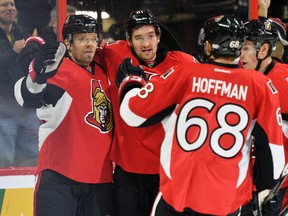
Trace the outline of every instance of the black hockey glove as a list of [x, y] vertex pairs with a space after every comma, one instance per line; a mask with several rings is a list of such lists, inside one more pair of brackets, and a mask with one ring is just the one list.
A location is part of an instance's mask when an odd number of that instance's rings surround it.
[[50, 42], [52, 43], [47, 43], [42, 46], [39, 50], [38, 54], [36, 55], [34, 59], [31, 63], [29, 67], [29, 71], [32, 81], [37, 83], [40, 84], [46, 83], [48, 78], [49, 78], [55, 75], [58, 68], [61, 63], [66, 52], [66, 46], [64, 43], [60, 42]]
[[[118, 88], [119, 88], [122, 83], [127, 80], [131, 80], [129, 81], [132, 82], [138, 83], [138, 85], [142, 86], [143, 83], [147, 81], [146, 75], [144, 71], [140, 65], [136, 66], [132, 65], [132, 59], [128, 58], [125, 58], [120, 65], [117, 73], [115, 82]], [[143, 80], [143, 82], [142, 81], [140, 80]]]
[[38, 51], [40, 48], [45, 42], [41, 37], [35, 36], [30, 36], [25, 42], [24, 48], [21, 51], [17, 58], [17, 63], [19, 68], [24, 75], [28, 74], [29, 69], [29, 65], [38, 52]]
[[277, 214], [276, 213], [277, 211], [278, 213], [281, 207], [281, 201], [278, 195], [274, 195], [274, 197], [268, 201], [262, 204], [261, 209], [262, 216], [268, 216], [279, 215]]
[[133, 88], [140, 88], [145, 85], [147, 80], [146, 75], [144, 71], [140, 65], [136, 66], [132, 65], [132, 59], [128, 58], [127, 58], [122, 61], [122, 62], [119, 67], [116, 77], [115, 82], [119, 90], [118, 90], [120, 97], [120, 102], [128, 91]]

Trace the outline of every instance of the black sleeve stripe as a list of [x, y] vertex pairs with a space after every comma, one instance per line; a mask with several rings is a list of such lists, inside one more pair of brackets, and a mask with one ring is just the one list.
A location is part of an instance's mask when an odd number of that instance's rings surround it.
[[28, 108], [39, 108], [43, 105], [40, 100], [42, 96], [42, 92], [35, 94], [31, 93], [28, 89], [26, 85], [26, 81], [27, 77], [22, 81], [21, 86], [21, 92], [23, 100], [24, 100], [23, 107]]
[[288, 122], [288, 114], [286, 113], [282, 113], [281, 116], [282, 114], [282, 118], [283, 120], [287, 120]]
[[58, 101], [63, 95], [65, 92], [65, 90], [64, 90], [58, 86], [51, 84], [48, 83], [45, 89], [41, 98], [42, 105], [50, 105], [55, 106]]

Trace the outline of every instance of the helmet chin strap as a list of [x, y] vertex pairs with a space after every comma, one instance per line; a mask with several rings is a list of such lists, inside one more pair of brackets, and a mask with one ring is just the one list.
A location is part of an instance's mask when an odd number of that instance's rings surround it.
[[258, 71], [260, 67], [263, 60], [258, 60], [257, 65], [255, 69], [257, 71]]
[[257, 65], [255, 69], [257, 71], [258, 71], [261, 65], [261, 64], [263, 61], [264, 60], [269, 57], [269, 53], [267, 53], [265, 57], [262, 59], [258, 59], [258, 52], [259, 54], [258, 50], [256, 53], [256, 57], [258, 61]]
[[259, 59], [258, 56], [260, 49], [261, 46], [263, 46], [259, 44], [255, 44], [256, 54], [256, 59], [258, 60], [257, 65], [255, 69], [257, 71], [259, 71], [261, 65], [263, 61], [264, 60], [269, 57], [271, 53], [270, 48], [266, 55], [263, 59]]

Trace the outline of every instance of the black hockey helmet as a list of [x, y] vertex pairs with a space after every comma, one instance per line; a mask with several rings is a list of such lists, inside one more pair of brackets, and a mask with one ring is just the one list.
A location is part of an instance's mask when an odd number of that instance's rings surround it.
[[239, 57], [241, 49], [244, 38], [244, 27], [243, 22], [239, 19], [231, 15], [221, 15], [209, 19], [205, 21], [204, 27], [200, 36], [199, 37], [203, 45], [206, 40], [211, 41], [212, 45], [212, 54], [217, 57], [220, 56], [224, 56]]
[[272, 22], [267, 19], [265, 19], [259, 20], [254, 19], [249, 21], [244, 24], [245, 30], [245, 40], [253, 41], [256, 47], [256, 51], [259, 52], [260, 49], [263, 44], [266, 43], [270, 44], [270, 50], [268, 54], [270, 55], [272, 51], [276, 49], [276, 43], [278, 39], [278, 35], [276, 29], [272, 27]]
[[72, 43], [73, 41], [73, 36], [74, 34], [83, 33], [96, 33], [98, 37], [98, 42], [100, 42], [102, 38], [102, 31], [101, 31], [99, 26], [94, 18], [90, 16], [82, 14], [78, 15], [71, 15], [66, 18], [62, 31], [63, 40], [68, 38]]
[[149, 9], [144, 9], [146, 10], [140, 10], [132, 11], [129, 16], [126, 23], [126, 37], [131, 39], [132, 31], [134, 28], [138, 28], [146, 25], [150, 25], [154, 26], [156, 34], [159, 35], [161, 34], [160, 26], [158, 21], [157, 19]]
[[288, 45], [287, 36], [287, 27], [285, 23], [280, 19], [278, 18], [274, 18], [270, 17], [268, 18], [271, 23], [272, 27], [277, 31], [279, 41], [281, 42], [283, 46], [287, 46]]

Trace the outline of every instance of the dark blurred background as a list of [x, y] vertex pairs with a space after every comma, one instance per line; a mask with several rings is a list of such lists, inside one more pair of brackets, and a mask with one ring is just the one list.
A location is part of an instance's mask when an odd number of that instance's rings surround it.
[[[124, 24], [130, 12], [133, 10], [149, 8], [168, 29], [173, 33], [175, 37], [181, 45], [184, 51], [194, 54], [195, 53], [201, 52], [200, 48], [197, 44], [198, 34], [206, 19], [213, 16], [223, 14], [234, 14], [241, 18], [244, 22], [248, 20], [249, 10], [249, 0], [141, 0], [143, 1], [135, 0], [67, 0], [67, 3], [74, 6], [79, 10], [97, 11], [99, 13], [103, 11], [107, 12], [111, 17], [107, 20], [103, 20], [98, 18], [98, 20], [103, 26], [104, 37], [116, 39], [125, 39], [124, 30]], [[57, 0], [15, 0], [20, 15], [24, 7], [26, 11], [32, 5], [39, 7], [38, 11], [41, 12], [42, 18], [36, 16], [35, 20], [47, 19], [46, 13], [39, 8], [48, 10], [57, 4]], [[288, 23], [288, 0], [271, 0], [268, 16], [281, 18], [284, 22]], [[33, 12], [29, 14], [33, 17]]]

